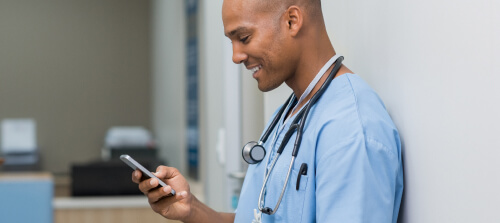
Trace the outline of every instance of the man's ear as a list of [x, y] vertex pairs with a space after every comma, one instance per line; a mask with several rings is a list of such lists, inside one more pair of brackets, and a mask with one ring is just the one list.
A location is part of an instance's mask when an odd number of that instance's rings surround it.
[[285, 14], [285, 18], [288, 24], [288, 29], [291, 35], [295, 37], [296, 36], [297, 36], [303, 24], [303, 12], [298, 6], [292, 5], [287, 10]]

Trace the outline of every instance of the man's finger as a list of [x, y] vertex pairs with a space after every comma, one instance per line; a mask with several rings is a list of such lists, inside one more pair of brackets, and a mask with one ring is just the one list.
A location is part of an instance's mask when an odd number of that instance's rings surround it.
[[139, 188], [144, 194], [148, 194], [150, 190], [151, 190], [157, 187], [159, 184], [158, 180], [156, 178], [152, 178], [150, 179], [144, 180], [139, 183]]
[[132, 172], [132, 181], [135, 183], [139, 184], [141, 182], [142, 172], [140, 170], [136, 170]]
[[154, 203], [150, 203], [150, 205], [154, 211], [163, 215], [162, 211], [165, 211], [164, 207], [168, 207], [176, 202], [178, 202], [184, 199], [188, 196], [188, 192], [187, 191], [183, 191], [179, 193], [178, 193], [174, 196], [168, 197], [161, 199]]
[[165, 179], [163, 178], [169, 179], [173, 178], [178, 175], [180, 175], [180, 173], [177, 168], [165, 166], [162, 165], [157, 167], [155, 175], [161, 179]]
[[173, 189], [169, 186], [167, 186], [165, 187], [157, 188], [157, 189], [149, 191], [148, 195], [147, 193], [148, 200], [150, 204], [155, 203], [162, 199], [169, 197], [172, 197], [171, 190]]

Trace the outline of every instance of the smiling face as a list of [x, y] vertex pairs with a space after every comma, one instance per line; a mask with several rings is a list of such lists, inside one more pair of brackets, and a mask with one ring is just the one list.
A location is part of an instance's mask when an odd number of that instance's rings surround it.
[[225, 34], [232, 42], [233, 52], [233, 62], [238, 64], [243, 63], [247, 69], [251, 70], [254, 78], [258, 81], [258, 88], [264, 92], [272, 90], [280, 86], [283, 82], [287, 81], [293, 77], [296, 64], [296, 49], [293, 43], [293, 39], [288, 35], [286, 22], [282, 17], [283, 12], [275, 10], [263, 10], [252, 0], [225, 0], [223, 6], [222, 14]]

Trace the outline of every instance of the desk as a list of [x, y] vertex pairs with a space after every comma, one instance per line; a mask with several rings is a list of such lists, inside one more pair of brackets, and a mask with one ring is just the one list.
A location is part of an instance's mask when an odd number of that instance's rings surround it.
[[[54, 222], [57, 223], [142, 223], [181, 223], [178, 221], [167, 220], [152, 210], [149, 205], [146, 197], [142, 195], [136, 196], [122, 196], [100, 197], [70, 197], [70, 187], [71, 179], [66, 175], [55, 177], [55, 197], [53, 201], [54, 213]], [[203, 183], [188, 179], [191, 187], [191, 192], [196, 195], [200, 201], [204, 202]]]
[[53, 205], [55, 210], [54, 215], [55, 223], [138, 223], [146, 222], [151, 223], [159, 222], [166, 223], [176, 223], [180, 221], [167, 220], [158, 214], [152, 211], [145, 196], [130, 196], [120, 197], [58, 197], [54, 199]]

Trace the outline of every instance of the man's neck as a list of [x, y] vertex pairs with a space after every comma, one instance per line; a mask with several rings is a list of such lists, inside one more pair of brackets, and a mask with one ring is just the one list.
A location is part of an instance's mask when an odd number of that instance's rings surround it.
[[[303, 101], [298, 103], [293, 113], [290, 110], [286, 117], [290, 117], [297, 113], [314, 95], [321, 87], [326, 80], [328, 76], [328, 74], [330, 74], [332, 70], [335, 65], [335, 63], [330, 66], [328, 70], [322, 74], [322, 76], [318, 82], [309, 94], [305, 97]], [[342, 65], [337, 73], [332, 75], [335, 75], [335, 78], [344, 74], [349, 73], [353, 73], [350, 69], [343, 65]], [[298, 95], [294, 90], [294, 94], [295, 94], [297, 98], [300, 98], [302, 94]], [[305, 87], [302, 92], [302, 93], [305, 91]]]
[[[335, 54], [332, 46], [331, 50], [327, 50], [330, 52], [326, 52], [319, 54], [307, 53], [303, 53], [300, 60], [295, 73], [292, 78], [286, 81], [286, 83], [292, 90], [297, 98], [300, 98], [305, 91], [309, 85], [318, 74], [325, 65]], [[329, 73], [328, 71], [318, 75], [324, 76], [325, 73]]]
[[[326, 79], [324, 78], [328, 76], [324, 73], [329, 73], [331, 69], [331, 64], [330, 60], [332, 60], [333, 55], [326, 59], [319, 59], [312, 61], [310, 61], [311, 57], [307, 57], [310, 62], [303, 65], [310, 67], [306, 69], [298, 69], [292, 80], [288, 80], [287, 84], [294, 92], [297, 101], [297, 104], [288, 110], [286, 116], [288, 118], [292, 116], [300, 110], [312, 97], [319, 89], [317, 86], [321, 86]], [[307, 72], [302, 70], [308, 70]]]

